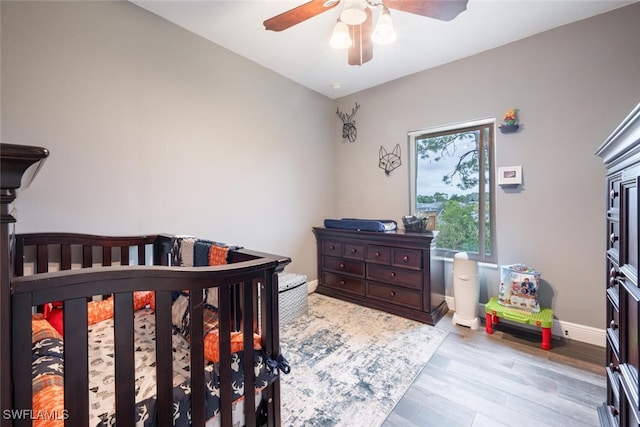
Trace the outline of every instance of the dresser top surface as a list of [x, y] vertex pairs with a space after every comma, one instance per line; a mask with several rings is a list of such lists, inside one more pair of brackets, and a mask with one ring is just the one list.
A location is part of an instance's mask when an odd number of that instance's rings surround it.
[[390, 242], [420, 242], [421, 245], [428, 244], [437, 236], [438, 231], [427, 231], [423, 233], [414, 232], [410, 232], [403, 229], [382, 232], [336, 229], [321, 227], [313, 227], [314, 234], [318, 237], [326, 238], [329, 237], [334, 238], [361, 239], [369, 241], [374, 241], [378, 240]]

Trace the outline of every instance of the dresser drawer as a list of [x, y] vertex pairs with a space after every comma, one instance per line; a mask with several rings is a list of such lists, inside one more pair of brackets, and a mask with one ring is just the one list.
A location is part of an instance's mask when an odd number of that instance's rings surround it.
[[379, 300], [421, 310], [422, 306], [421, 302], [422, 298], [422, 293], [419, 291], [397, 287], [381, 283], [373, 282], [368, 282], [367, 296]]
[[422, 289], [422, 271], [409, 270], [390, 266], [388, 266], [373, 264], [367, 264], [367, 278], [373, 280], [390, 284], [418, 290]]
[[616, 400], [619, 400], [620, 374], [619, 361], [616, 353], [608, 346], [607, 348], [609, 361], [606, 367], [607, 380], [612, 391], [616, 396]]
[[422, 252], [418, 250], [405, 249], [397, 248], [393, 250], [392, 266], [400, 266], [417, 270], [422, 270]]
[[366, 249], [366, 261], [369, 262], [389, 265], [391, 262], [391, 248], [383, 246], [372, 245], [368, 245]]
[[342, 291], [364, 296], [365, 294], [365, 284], [364, 280], [343, 276], [336, 274], [325, 272], [323, 275], [323, 285]]
[[[607, 287], [607, 293], [610, 299], [613, 299], [617, 306], [620, 285], [619, 284], [621, 279], [623, 279], [624, 275], [620, 270], [619, 266], [609, 257], [607, 257], [608, 280]], [[613, 298], [610, 294], [614, 292], [615, 298]]]
[[342, 256], [342, 242], [330, 241], [323, 241], [322, 244], [322, 254], [327, 255]]
[[606, 330], [608, 338], [612, 346], [615, 351], [620, 351], [620, 337], [619, 333], [620, 319], [618, 308], [612, 304], [608, 302], [607, 305], [607, 314], [608, 326]]
[[609, 190], [608, 199], [608, 210], [616, 212], [620, 209], [620, 185], [622, 178], [621, 174], [616, 174], [608, 178], [608, 186]]
[[611, 219], [607, 221], [608, 232], [607, 241], [608, 254], [613, 258], [615, 262], [620, 262], [619, 256], [620, 246], [619, 240], [620, 238], [620, 228], [619, 223], [617, 219]]
[[345, 258], [349, 258], [363, 260], [365, 259], [365, 246], [362, 244], [356, 244], [345, 242], [343, 246], [344, 248], [343, 255]]
[[328, 256], [323, 256], [323, 264], [325, 269], [348, 274], [356, 275], [364, 278], [364, 262], [360, 261]]

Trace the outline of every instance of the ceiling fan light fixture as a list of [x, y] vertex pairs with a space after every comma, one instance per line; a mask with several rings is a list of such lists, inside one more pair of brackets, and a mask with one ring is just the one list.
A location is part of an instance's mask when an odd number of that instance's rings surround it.
[[391, 19], [390, 13], [387, 7], [383, 7], [377, 22], [374, 30], [371, 36], [372, 41], [377, 44], [389, 44], [396, 40], [397, 34], [394, 29], [392, 20]]
[[363, 0], [346, 0], [344, 8], [340, 15], [340, 20], [348, 25], [359, 25], [366, 21], [367, 15], [365, 9], [367, 6]]
[[340, 20], [338, 20], [335, 26], [331, 37], [329, 43], [332, 48], [339, 49], [346, 49], [352, 46], [352, 40], [350, 36], [348, 27], [345, 23]]

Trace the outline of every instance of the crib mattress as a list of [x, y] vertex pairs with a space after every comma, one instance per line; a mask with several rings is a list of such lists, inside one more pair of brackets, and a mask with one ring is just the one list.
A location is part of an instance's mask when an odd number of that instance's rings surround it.
[[[115, 425], [115, 403], [113, 319], [108, 319], [89, 327], [89, 381], [90, 387], [89, 400], [91, 417], [90, 426], [108, 426]], [[137, 426], [154, 426], [156, 382], [155, 367], [155, 316], [152, 310], [145, 309], [135, 312], [135, 333], [136, 397]], [[174, 426], [190, 425], [188, 413], [190, 406], [189, 342], [178, 332], [173, 334], [174, 408]], [[46, 338], [34, 343], [34, 379], [48, 374], [59, 378], [64, 374], [61, 362], [63, 341], [54, 339]], [[206, 417], [212, 422], [219, 413], [219, 380], [217, 364], [209, 363], [205, 368], [205, 382], [207, 390]], [[266, 364], [266, 359], [262, 352], [256, 351], [254, 369], [257, 374], [256, 381], [257, 392], [269, 385], [276, 375]], [[234, 386], [233, 401], [242, 398], [244, 391], [244, 376], [242, 360], [242, 352], [232, 354], [232, 382]], [[234, 412], [243, 415], [244, 411], [236, 408]]]
[[[89, 327], [89, 378], [90, 392], [89, 397], [92, 419], [89, 425], [100, 425], [107, 422], [115, 412], [114, 365], [113, 319], [109, 319]], [[135, 311], [134, 320], [135, 337], [136, 401], [138, 403], [154, 398], [156, 390], [155, 359], [155, 316], [153, 312], [147, 309]], [[173, 369], [174, 373], [173, 382], [175, 388], [189, 379], [189, 356], [188, 343], [180, 334], [173, 334]], [[139, 417], [144, 420], [149, 413], [148, 405], [140, 405]]]

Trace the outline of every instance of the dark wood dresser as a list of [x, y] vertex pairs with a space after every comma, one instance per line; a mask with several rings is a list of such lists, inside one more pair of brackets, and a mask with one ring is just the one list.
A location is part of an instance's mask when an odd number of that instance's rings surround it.
[[606, 334], [606, 350], [607, 400], [598, 409], [601, 426], [640, 426], [639, 371], [640, 291], [638, 279], [638, 267], [640, 263], [640, 248], [638, 240], [638, 232], [640, 225], [638, 214], [638, 188], [640, 177], [640, 106], [639, 104], [602, 145], [595, 154], [601, 157], [607, 168], [606, 189], [606, 257], [607, 273], [605, 290], [607, 323]]
[[434, 325], [448, 310], [445, 300], [444, 283], [444, 261], [434, 257], [433, 249], [435, 236], [434, 232], [412, 233], [401, 230], [382, 232], [357, 231], [321, 228], [313, 228], [317, 242], [318, 287], [317, 292], [326, 295]]

